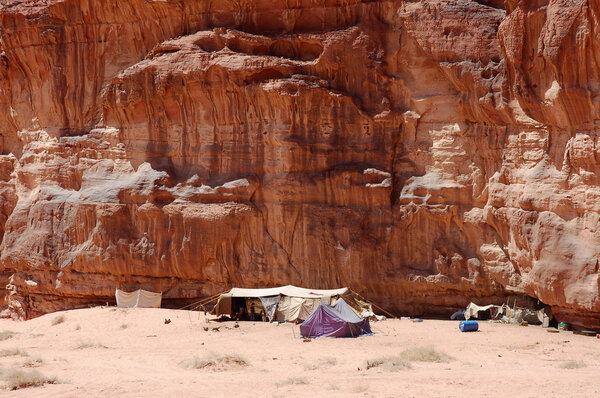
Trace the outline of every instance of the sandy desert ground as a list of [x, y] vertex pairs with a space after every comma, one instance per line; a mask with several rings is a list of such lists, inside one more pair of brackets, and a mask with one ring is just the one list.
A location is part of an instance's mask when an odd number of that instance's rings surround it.
[[[3, 397], [98, 397], [102, 396], [237, 397], [341, 397], [354, 396], [377, 397], [509, 397], [595, 397], [600, 395], [600, 339], [563, 332], [553, 334], [538, 326], [527, 327], [481, 322], [479, 332], [461, 333], [455, 321], [426, 320], [420, 324], [406, 320], [388, 320], [371, 324], [375, 335], [351, 339], [320, 338], [305, 342], [298, 337], [298, 325], [241, 322], [236, 329], [233, 322], [206, 323], [204, 313], [159, 309], [118, 309], [111, 306], [49, 314], [26, 322], [0, 320], [0, 337], [14, 331], [14, 336], [0, 341], [0, 367], [5, 380], [11, 370], [37, 371], [44, 376], [58, 379], [58, 383], [12, 391], [5, 388], [0, 393]], [[433, 347], [433, 353], [447, 354], [446, 362], [421, 362], [415, 356], [429, 352], [422, 347]], [[202, 367], [208, 359], [231, 358], [215, 366]], [[368, 369], [366, 364], [382, 358], [382, 364]]]

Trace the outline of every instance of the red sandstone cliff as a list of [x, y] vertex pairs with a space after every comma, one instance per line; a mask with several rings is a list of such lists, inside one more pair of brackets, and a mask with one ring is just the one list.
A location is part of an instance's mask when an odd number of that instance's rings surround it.
[[24, 316], [111, 299], [115, 286], [163, 291], [166, 301], [210, 295], [235, 285], [259, 286], [291, 283], [322, 288], [347, 285], [401, 314], [444, 313], [473, 299], [499, 301], [512, 294], [527, 294], [553, 306], [560, 319], [600, 328], [600, 294], [598, 265], [600, 201], [600, 75], [600, 2], [579, 0], [499, 1], [449, 0], [411, 1], [309, 0], [279, 1], [11, 0], [0, 2], [0, 235], [0, 278], [8, 279], [7, 302], [13, 314]]

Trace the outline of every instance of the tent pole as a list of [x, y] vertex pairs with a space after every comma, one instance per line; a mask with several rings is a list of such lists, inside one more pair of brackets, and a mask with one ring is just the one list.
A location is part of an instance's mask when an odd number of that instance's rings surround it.
[[216, 297], [220, 296], [222, 293], [220, 293], [220, 294], [208, 297], [197, 301], [187, 305], [180, 308], [178, 308], [178, 310], [182, 310], [193, 306], [198, 304], [202, 303], [207, 300], [213, 299]]
[[199, 301], [201, 302], [206, 301], [204, 302], [209, 302], [214, 301], [214, 300], [219, 298], [222, 294], [227, 293], [226, 291], [221, 293], [220, 293], [203, 299]]
[[194, 303], [195, 304], [199, 304], [194, 307], [191, 308], [191, 310], [195, 310], [199, 308], [199, 307], [203, 307], [208, 304], [219, 299], [220, 298], [220, 294], [218, 297], [213, 297], [211, 298], [207, 301], [202, 301]]
[[215, 300], [218, 300], [222, 294], [227, 293], [225, 292], [222, 293], [218, 294], [204, 299], [200, 301], [202, 301], [206, 303], [211, 302]]
[[393, 319], [397, 318], [397, 317], [384, 309], [376, 304], [369, 300], [368, 300], [352, 290], [351, 291], [352, 294], [356, 294], [357, 296], [368, 303], [370, 303], [375, 307], [379, 309], [385, 313], [385, 314], [390, 316]]
[[311, 326], [311, 328], [309, 332], [309, 335], [307, 336], [302, 336], [304, 337], [308, 337], [309, 339], [311, 338], [312, 330], [314, 326], [314, 321]]
[[[178, 310], [182, 310], [193, 306], [201, 303], [205, 304], [213, 300], [223, 294], [227, 292], [226, 291], [221, 293], [220, 293], [200, 300], [187, 305], [180, 308], [178, 308]], [[203, 302], [207, 300], [209, 300], [205, 303]]]
[[359, 328], [365, 333], [363, 334], [368, 334], [363, 327], [359, 325]]

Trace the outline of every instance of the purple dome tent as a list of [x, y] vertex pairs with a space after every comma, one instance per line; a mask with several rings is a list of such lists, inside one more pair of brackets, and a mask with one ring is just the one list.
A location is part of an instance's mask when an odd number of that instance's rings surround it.
[[303, 337], [355, 337], [367, 334], [372, 334], [369, 323], [369, 319], [360, 317], [340, 298], [333, 306], [321, 305], [300, 325], [300, 332]]

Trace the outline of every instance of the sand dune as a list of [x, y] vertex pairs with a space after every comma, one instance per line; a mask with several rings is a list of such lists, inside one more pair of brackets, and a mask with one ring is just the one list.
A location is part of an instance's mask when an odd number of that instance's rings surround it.
[[[349, 396], [385, 397], [461, 397], [465, 394], [481, 397], [512, 396], [516, 397], [565, 396], [591, 397], [600, 395], [600, 340], [565, 332], [554, 334], [535, 326], [524, 327], [481, 322], [479, 333], [460, 333], [456, 322], [425, 320], [422, 324], [403, 320], [388, 320], [372, 324], [376, 335], [352, 339], [316, 339], [306, 343], [298, 337], [298, 325], [243, 322], [236, 329], [233, 322], [207, 323], [203, 313], [160, 309], [122, 309], [104, 307], [49, 314], [26, 322], [0, 321], [0, 332], [13, 331], [15, 335], [0, 342], [0, 366], [5, 377], [9, 370], [38, 371], [41, 375], [57, 379], [58, 383], [12, 391], [4, 389], [0, 394], [7, 397], [156, 396], [206, 397]], [[418, 355], [432, 353], [442, 355], [443, 362], [420, 362]], [[394, 359], [405, 364], [393, 368]]]

